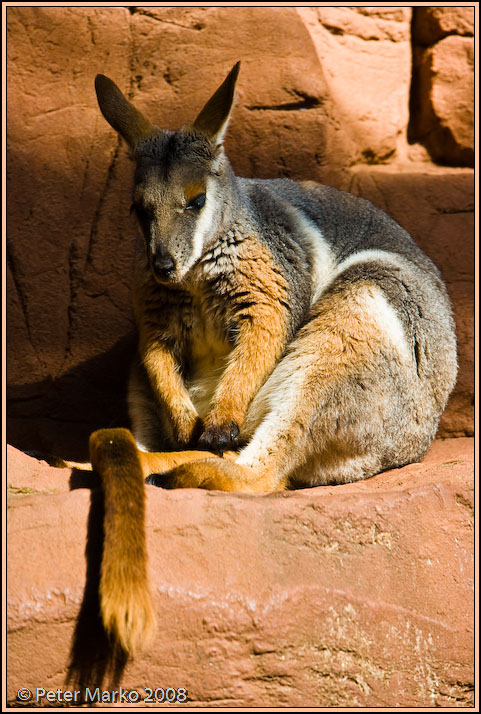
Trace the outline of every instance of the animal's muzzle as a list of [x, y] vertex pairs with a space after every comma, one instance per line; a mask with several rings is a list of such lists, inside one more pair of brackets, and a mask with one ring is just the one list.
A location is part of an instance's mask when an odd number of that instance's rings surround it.
[[161, 280], [165, 280], [169, 278], [175, 270], [175, 262], [170, 253], [164, 250], [157, 250], [155, 254], [152, 256], [151, 263], [152, 269], [157, 278]]

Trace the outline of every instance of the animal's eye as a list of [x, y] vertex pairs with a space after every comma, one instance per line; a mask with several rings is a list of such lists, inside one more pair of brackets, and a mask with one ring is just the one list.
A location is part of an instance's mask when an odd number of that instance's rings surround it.
[[186, 207], [186, 210], [199, 210], [203, 207], [205, 203], [206, 197], [204, 193], [202, 193], [190, 200]]

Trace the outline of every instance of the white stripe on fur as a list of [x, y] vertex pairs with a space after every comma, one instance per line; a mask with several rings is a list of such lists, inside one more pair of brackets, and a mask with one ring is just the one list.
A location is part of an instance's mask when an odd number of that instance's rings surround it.
[[215, 216], [219, 214], [219, 204], [216, 193], [215, 182], [212, 178], [208, 178], [206, 185], [206, 194], [205, 204], [200, 213], [195, 229], [193, 239], [192, 254], [188, 265], [185, 269], [184, 274], [196, 263], [203, 253], [206, 237], [212, 232]]
[[401, 269], [406, 270], [406, 268], [412, 267], [412, 263], [411, 263], [398, 254], [392, 252], [379, 249], [367, 249], [349, 255], [346, 259], [337, 265], [335, 272], [335, 277], [339, 276], [343, 271], [354, 265], [365, 262], [377, 262], [390, 265], [393, 265]]
[[310, 255], [312, 261], [311, 274], [311, 305], [315, 303], [336, 274], [336, 267], [335, 256], [328, 243], [324, 238], [318, 226], [299, 210], [290, 205], [288, 206], [295, 220], [297, 230], [301, 237], [305, 241], [308, 254]]

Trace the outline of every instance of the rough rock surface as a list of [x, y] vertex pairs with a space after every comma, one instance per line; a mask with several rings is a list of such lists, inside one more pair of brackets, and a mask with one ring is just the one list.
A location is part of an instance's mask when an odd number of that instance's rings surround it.
[[310, 33], [334, 104], [337, 117], [342, 123], [343, 136], [353, 142], [355, 151], [350, 163], [381, 164], [393, 159], [405, 141], [405, 130], [408, 120], [408, 98], [411, 78], [410, 8], [330, 7], [306, 7], [297, 9]]
[[474, 166], [474, 8], [426, 8], [414, 8], [413, 29], [413, 79], [411, 103], [411, 119], [410, 134], [412, 139], [422, 141], [435, 161], [452, 165]]
[[[127, 689], [186, 687], [193, 706], [378, 706], [468, 706], [473, 704], [473, 439], [437, 440], [424, 461], [356, 483], [261, 496], [236, 495], [190, 490], [164, 491], [148, 486], [147, 525], [148, 547], [158, 626], [154, 644], [123, 671], [122, 686]], [[99, 551], [100, 516], [95, 491], [69, 489], [70, 470], [52, 468], [8, 447], [9, 514], [8, 563], [8, 699], [13, 700], [18, 687], [65, 689], [67, 663], [82, 599], [84, 609], [77, 625], [74, 674], [92, 689], [103, 684], [93, 655], [102, 651], [100, 634], [95, 631], [95, 617], [87, 614], [85, 544], [88, 531], [89, 579], [94, 580], [95, 556]], [[34, 658], [24, 656], [26, 652], [42, 653]], [[87, 649], [89, 666], [81, 657]]]
[[456, 35], [474, 37], [474, 8], [457, 6], [451, 7], [417, 7], [413, 15], [413, 34], [415, 42], [426, 46], [434, 44], [448, 35]]

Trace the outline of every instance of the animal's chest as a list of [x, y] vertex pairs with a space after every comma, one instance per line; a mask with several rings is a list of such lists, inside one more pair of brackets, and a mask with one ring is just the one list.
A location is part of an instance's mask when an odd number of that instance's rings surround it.
[[193, 300], [187, 315], [184, 327], [187, 339], [186, 350], [185, 378], [190, 397], [200, 416], [204, 417], [210, 409], [211, 403], [220, 379], [225, 369], [232, 346], [228, 339], [224, 315], [221, 306], [201, 296]]

